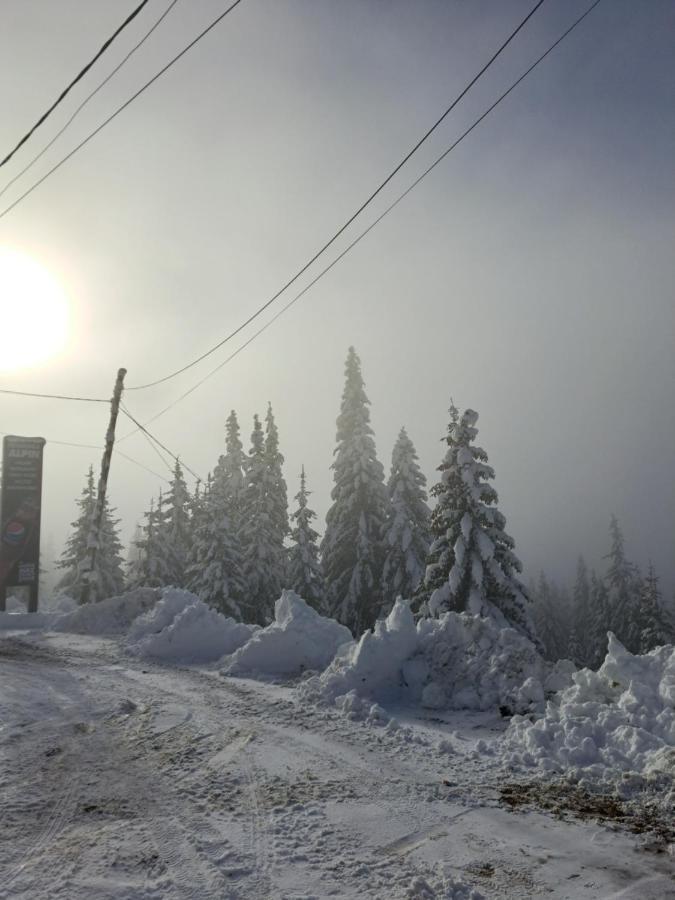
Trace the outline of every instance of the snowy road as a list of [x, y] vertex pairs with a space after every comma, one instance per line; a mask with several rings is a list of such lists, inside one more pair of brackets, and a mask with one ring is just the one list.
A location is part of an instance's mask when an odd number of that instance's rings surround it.
[[[111, 640], [53, 634], [0, 636], [0, 784], [2, 789], [0, 899], [75, 900], [82, 898], [210, 900], [217, 898], [432, 898], [468, 896], [443, 885], [446, 876], [472, 885], [488, 898], [634, 898], [660, 900], [675, 896], [673, 857], [647, 852], [635, 837], [594, 822], [562, 821], [539, 811], [510, 811], [499, 803], [500, 776], [487, 759], [458, 752], [444, 756], [432, 749], [433, 732], [443, 724], [415, 722], [412, 741], [345, 718], [336, 712], [299, 706], [291, 689], [222, 677], [214, 672], [158, 667], [128, 659]], [[453, 723], [453, 742], [470, 747], [491, 725], [466, 716]]]

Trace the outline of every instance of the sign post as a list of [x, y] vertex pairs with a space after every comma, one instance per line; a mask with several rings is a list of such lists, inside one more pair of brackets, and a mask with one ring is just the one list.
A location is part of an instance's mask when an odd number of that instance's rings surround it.
[[6, 609], [6, 592], [8, 586], [26, 586], [29, 590], [28, 612], [36, 612], [38, 607], [42, 473], [43, 451], [46, 439], [39, 437], [25, 437], [9, 435], [3, 439], [2, 489], [0, 513], [0, 612]]

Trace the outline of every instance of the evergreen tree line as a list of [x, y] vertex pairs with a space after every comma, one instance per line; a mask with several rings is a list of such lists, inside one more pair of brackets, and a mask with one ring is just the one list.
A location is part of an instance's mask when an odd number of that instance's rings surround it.
[[606, 571], [601, 575], [589, 569], [583, 556], [579, 557], [572, 590], [557, 585], [542, 571], [536, 584], [530, 585], [535, 625], [546, 654], [551, 660], [570, 658], [578, 665], [596, 668], [602, 663], [607, 649], [607, 632], [611, 630], [632, 653], [644, 654], [658, 646], [675, 641], [675, 610], [667, 606], [662, 595], [658, 577], [650, 561], [646, 575], [626, 557], [624, 537], [616, 517], [612, 517], [610, 524], [611, 548], [604, 558], [607, 562]]
[[[189, 492], [177, 461], [168, 490], [151, 503], [132, 545], [126, 577], [127, 587], [172, 585], [189, 588], [212, 607], [239, 620], [264, 624], [273, 618], [274, 603], [283, 588], [291, 588], [322, 613], [334, 617], [359, 635], [388, 613], [398, 596], [411, 599], [418, 616], [439, 616], [449, 610], [494, 616], [538, 641], [532, 613], [539, 623], [541, 643], [551, 656], [551, 634], [571, 634], [571, 626], [543, 615], [540, 585], [534, 591], [534, 604], [521, 580], [522, 569], [493, 485], [495, 475], [484, 449], [476, 445], [478, 414], [471, 409], [461, 413], [452, 403], [438, 481], [429, 491], [436, 502], [431, 512], [415, 446], [403, 427], [393, 449], [388, 480], [378, 459], [359, 358], [352, 347], [348, 352], [332, 469], [334, 483], [323, 538], [318, 538], [304, 467], [290, 517], [277, 425], [270, 405], [264, 423], [254, 415], [249, 452], [244, 451], [236, 412], [230, 412], [225, 429], [225, 451], [204, 484]], [[75, 546], [71, 537], [62, 565], [77, 572]], [[81, 516], [74, 525], [74, 535], [86, 530], [82, 524], [88, 509], [81, 505]], [[577, 640], [590, 641], [590, 633], [579, 620]], [[556, 614], [563, 604], [549, 604]]]

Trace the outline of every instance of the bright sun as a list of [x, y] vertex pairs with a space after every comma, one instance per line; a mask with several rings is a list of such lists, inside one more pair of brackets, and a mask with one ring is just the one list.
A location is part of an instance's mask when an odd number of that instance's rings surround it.
[[0, 247], [0, 371], [7, 372], [29, 367], [52, 357], [64, 348], [68, 334], [69, 318], [68, 302], [64, 291], [56, 278], [35, 260], [24, 254], [9, 248]]

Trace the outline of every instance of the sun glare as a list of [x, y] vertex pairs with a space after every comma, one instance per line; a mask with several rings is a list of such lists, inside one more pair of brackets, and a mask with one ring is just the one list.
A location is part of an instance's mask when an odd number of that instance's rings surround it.
[[30, 367], [47, 360], [60, 352], [65, 346], [68, 334], [69, 316], [68, 304], [65, 292], [54, 275], [29, 256], [12, 249], [0, 247], [0, 372], [8, 372]]

